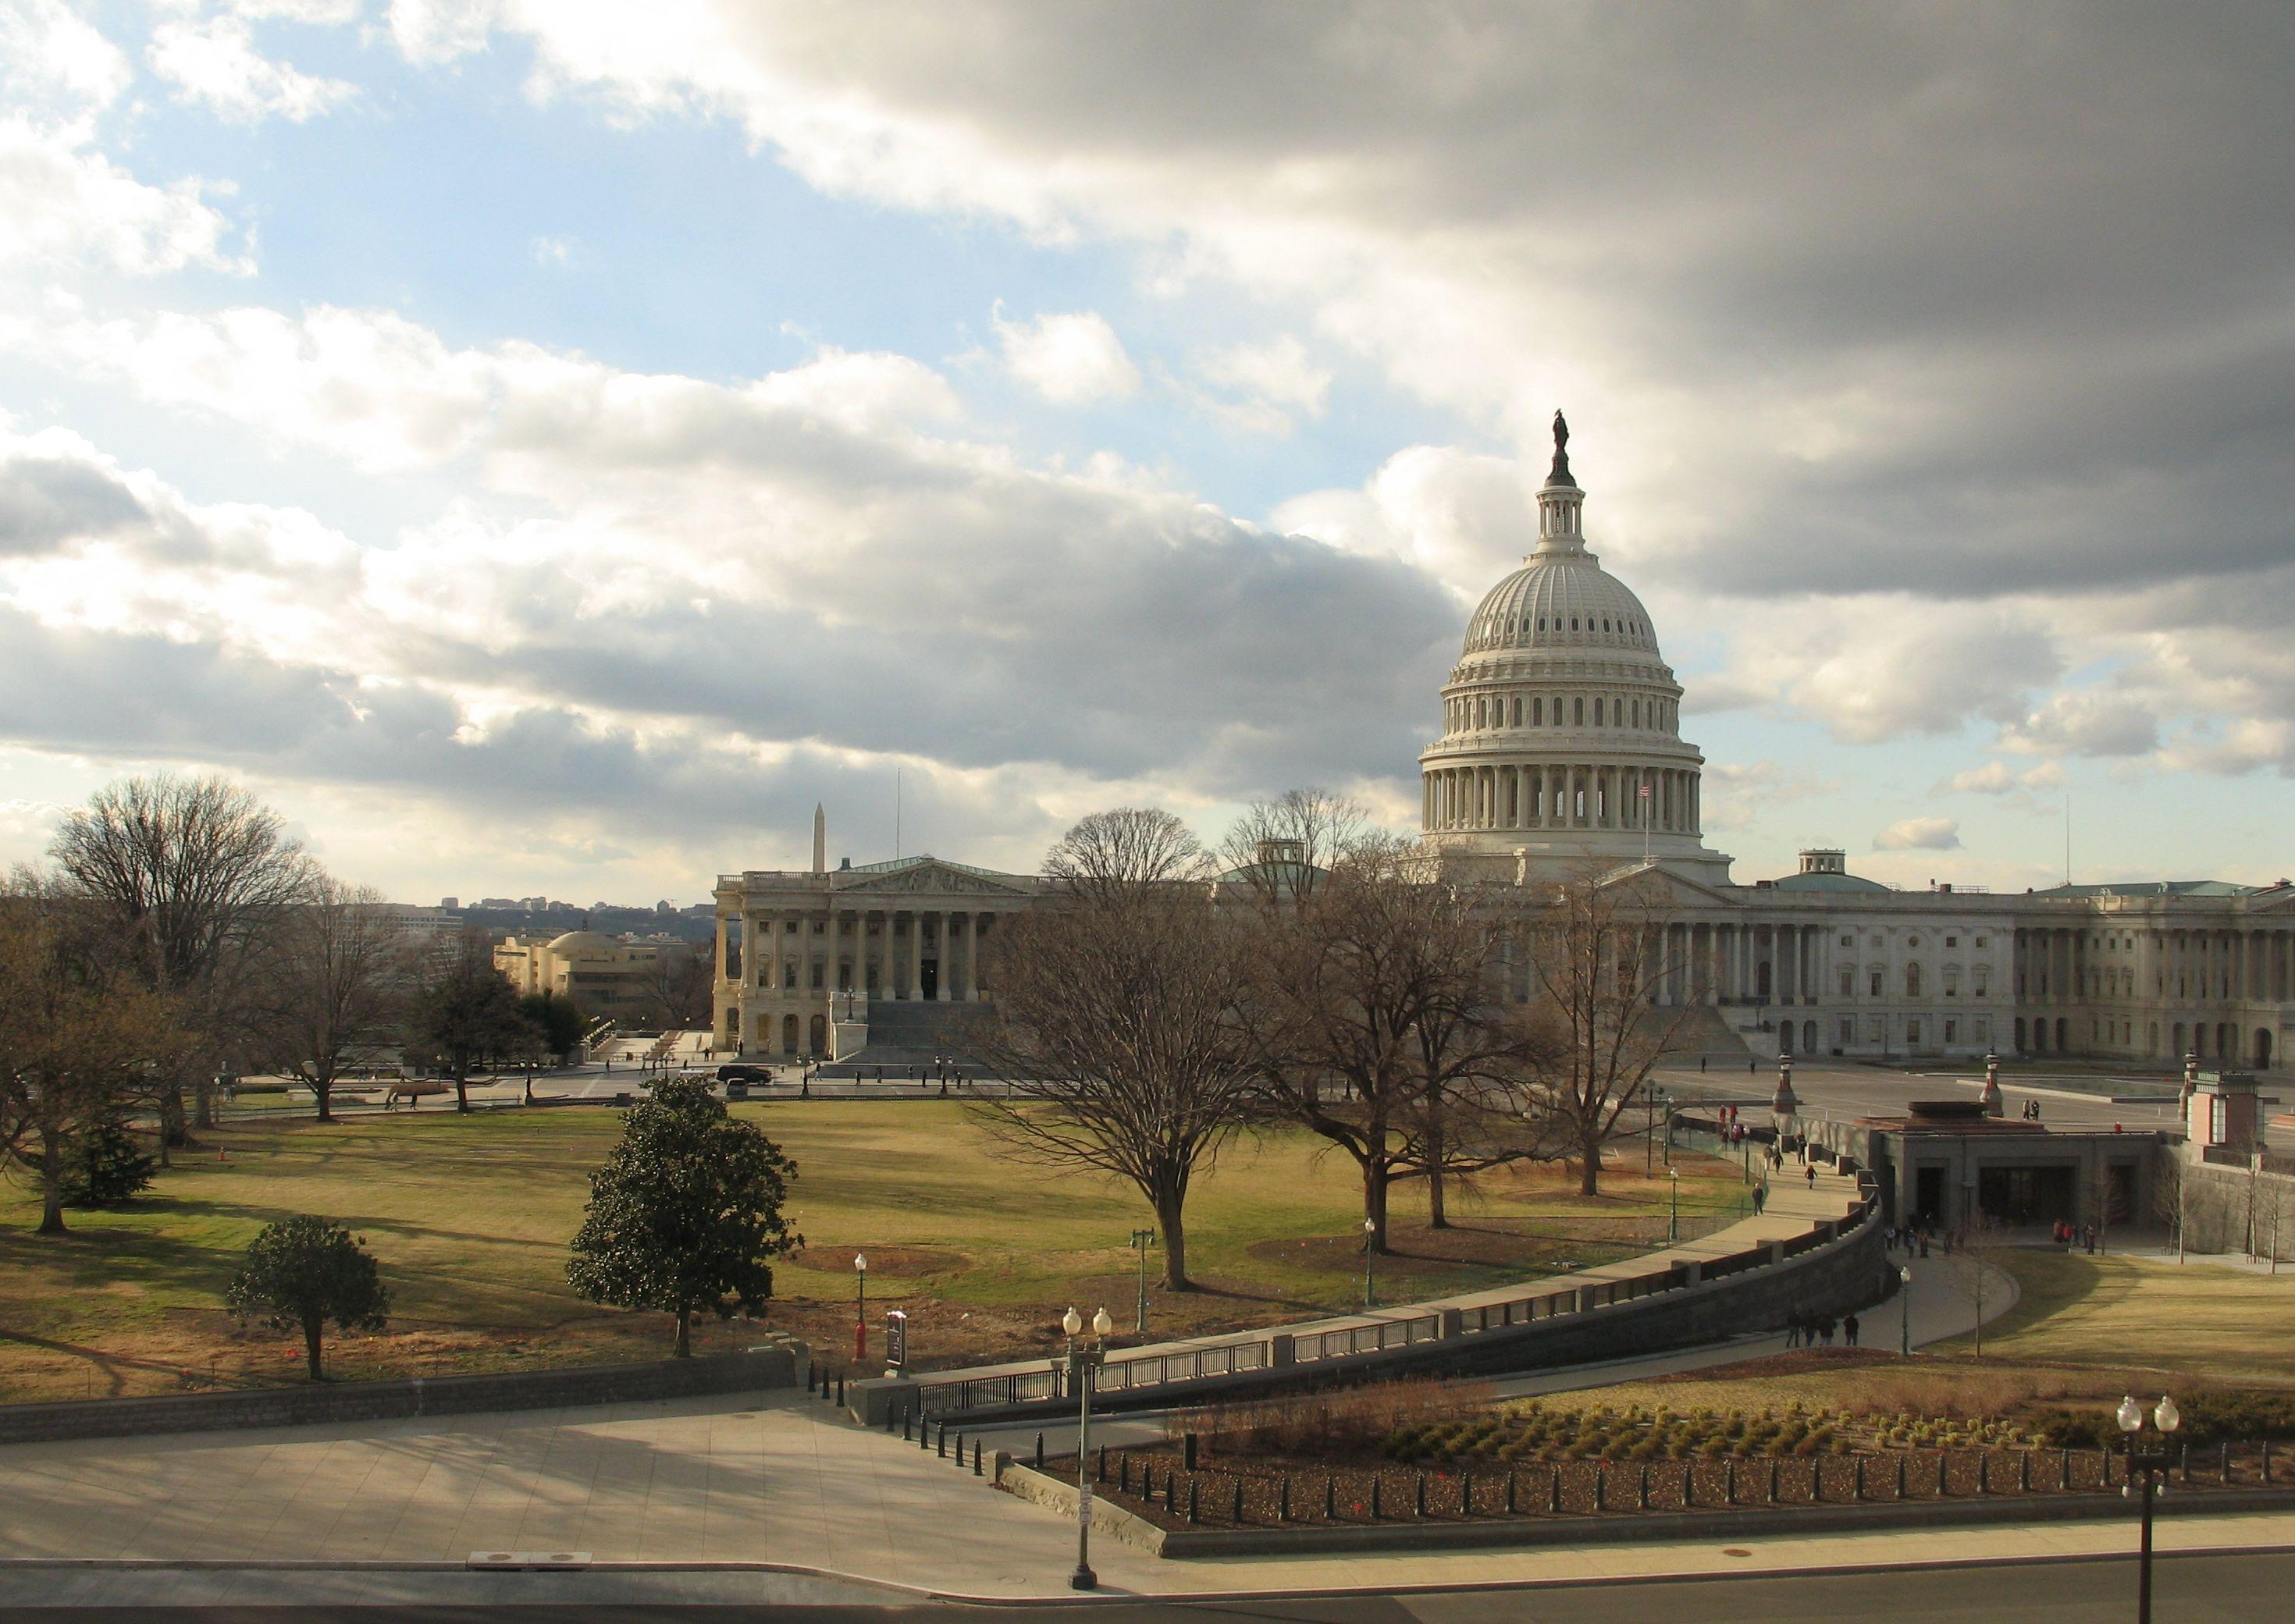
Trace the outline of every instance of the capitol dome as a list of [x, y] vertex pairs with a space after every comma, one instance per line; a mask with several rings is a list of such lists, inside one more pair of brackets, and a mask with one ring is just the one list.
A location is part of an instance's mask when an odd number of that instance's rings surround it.
[[1442, 689], [1444, 732], [1423, 755], [1425, 844], [1460, 871], [1490, 879], [1648, 859], [1726, 884], [1727, 860], [1701, 845], [1700, 753], [1678, 733], [1680, 687], [1663, 661], [1647, 610], [1631, 590], [1603, 568], [1582, 532], [1583, 491], [1575, 485], [1566, 456], [1567, 426], [1556, 413], [1554, 469], [1538, 495], [1539, 536], [1521, 567], [1492, 586], [1469, 620], [1459, 661]]
[[1599, 566], [1592, 553], [1581, 550], [1531, 554], [1523, 567], [1491, 588], [1469, 622], [1464, 652], [1559, 648], [1622, 650], [1658, 657], [1658, 649], [1646, 610], [1631, 591]]

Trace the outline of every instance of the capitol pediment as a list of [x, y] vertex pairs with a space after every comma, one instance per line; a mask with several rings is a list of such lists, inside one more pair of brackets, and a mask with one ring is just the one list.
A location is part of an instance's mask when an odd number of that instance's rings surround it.
[[836, 887], [839, 895], [862, 894], [873, 895], [951, 894], [1024, 897], [1032, 893], [1019, 877], [1002, 877], [927, 858], [910, 861], [875, 874], [854, 871], [853, 879]]

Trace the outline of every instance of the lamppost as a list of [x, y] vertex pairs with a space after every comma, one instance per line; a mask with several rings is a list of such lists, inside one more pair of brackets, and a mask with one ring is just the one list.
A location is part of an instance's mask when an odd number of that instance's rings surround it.
[[2124, 1397], [2116, 1416], [2125, 1438], [2129, 1481], [2123, 1486], [2123, 1497], [2135, 1493], [2140, 1471], [2141, 1517], [2138, 1607], [2138, 1624], [2150, 1624], [2151, 1612], [2153, 1502], [2155, 1495], [2166, 1491], [2156, 1481], [2172, 1464], [2167, 1446], [2168, 1439], [2180, 1424], [2180, 1414], [2171, 1398], [2164, 1395], [2152, 1413], [2160, 1438], [2157, 1448], [2146, 1450], [2138, 1449], [2138, 1435], [2145, 1420], [2142, 1408], [2131, 1396]]
[[1899, 1277], [1900, 1286], [1900, 1352], [1902, 1357], [1909, 1359], [1910, 1353], [1909, 1331], [1909, 1289], [1913, 1276], [1908, 1265], [1899, 1267]]
[[1670, 1196], [1670, 1204], [1669, 1235], [1669, 1245], [1678, 1244], [1678, 1187], [1679, 1173], [1678, 1168], [1669, 1168]]
[[1113, 1331], [1113, 1320], [1103, 1306], [1098, 1310], [1090, 1324], [1098, 1345], [1086, 1344], [1081, 1338], [1086, 1324], [1073, 1306], [1065, 1314], [1062, 1325], [1068, 1340], [1069, 1376], [1079, 1400], [1079, 1437], [1076, 1465], [1078, 1490], [1078, 1560], [1069, 1581], [1074, 1590], [1095, 1589], [1098, 1579], [1089, 1563], [1089, 1538], [1092, 1512], [1092, 1493], [1089, 1447], [1090, 1405], [1095, 1373], [1104, 1355], [1105, 1342]]
[[856, 1253], [853, 1261], [856, 1276], [855, 1362], [865, 1362], [867, 1356], [867, 1328], [865, 1309], [865, 1285], [867, 1266], [865, 1255]]
[[1364, 1274], [1364, 1306], [1367, 1312], [1375, 1306], [1374, 1268], [1374, 1254], [1376, 1227], [1373, 1219], [1366, 1218], [1363, 1222], [1365, 1269]]

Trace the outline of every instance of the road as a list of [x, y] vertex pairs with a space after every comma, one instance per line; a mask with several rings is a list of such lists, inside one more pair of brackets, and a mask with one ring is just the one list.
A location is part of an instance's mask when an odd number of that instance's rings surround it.
[[[2132, 1557], [1819, 1571], [1770, 1577], [1586, 1582], [1389, 1595], [1158, 1602], [1113, 1597], [1084, 1605], [1030, 1604], [1025, 1615], [1035, 1624], [1253, 1624], [1256, 1620], [1323, 1624], [1768, 1624], [1799, 1619], [1852, 1620], [1855, 1624], [2105, 1624], [2134, 1617], [2137, 1571]], [[688, 1571], [649, 1575], [510, 1576], [409, 1575], [467, 1582], [469, 1599], [315, 1605], [11, 1607], [11, 1624], [481, 1624], [509, 1612], [524, 1624], [709, 1624], [735, 1605], [770, 1612], [776, 1624], [979, 1624], [1012, 1615], [1009, 1609], [936, 1603], [888, 1604], [862, 1590], [847, 1604], [775, 1593], [774, 1575]], [[2295, 1579], [2295, 1552], [2163, 1555], [2155, 1565], [2155, 1616], [2176, 1624], [2228, 1624], [2283, 1615]], [[579, 1600], [572, 1592], [595, 1587], [599, 1599]], [[645, 1596], [682, 1595], [682, 1602], [646, 1601]], [[397, 1576], [375, 1576], [388, 1588]]]
[[[1792, 1079], [1804, 1114], [1822, 1120], [1849, 1120], [1866, 1115], [1904, 1115], [1914, 1099], [1972, 1099], [1980, 1093], [1984, 1068], [1979, 1064], [1910, 1072], [1828, 1062], [1795, 1061]], [[2004, 1108], [2010, 1119], [2019, 1116], [2027, 1100], [2038, 1099], [2045, 1127], [2110, 1131], [2116, 1124], [2131, 1132], [2180, 1126], [2172, 1104], [2114, 1104], [2108, 1095], [2080, 1092], [2065, 1086], [2068, 1081], [2112, 1081], [2117, 1074], [2102, 1068], [2085, 1076], [2069, 1072], [2007, 1072], [2003, 1076]], [[1654, 1079], [1677, 1096], [1735, 1100], [1749, 1121], [1765, 1122], [1776, 1081], [1776, 1062], [1760, 1065], [1752, 1072], [1718, 1061], [1702, 1073], [1695, 1064], [1661, 1065]], [[2118, 1078], [2130, 1094], [2159, 1089], [2160, 1079]]]

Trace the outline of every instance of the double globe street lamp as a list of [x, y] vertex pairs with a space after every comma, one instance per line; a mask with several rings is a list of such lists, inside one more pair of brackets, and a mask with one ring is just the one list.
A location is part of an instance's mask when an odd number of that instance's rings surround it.
[[2136, 1495], [2140, 1482], [2141, 1514], [2138, 1610], [2138, 1624], [2151, 1624], [2153, 1503], [2155, 1495], [2166, 1492], [2157, 1481], [2172, 1465], [2167, 1441], [2180, 1425], [2181, 1416], [2171, 1397], [2163, 1396], [2151, 1414], [2160, 1436], [2156, 1449], [2139, 1449], [2139, 1438], [2146, 1416], [2132, 1396], [2126, 1396], [2119, 1407], [2116, 1418], [2125, 1438], [2128, 1480], [2122, 1489], [2123, 1497]]
[[1093, 1500], [1089, 1449], [1089, 1431], [1094, 1375], [1103, 1358], [1107, 1341], [1114, 1330], [1114, 1321], [1104, 1307], [1098, 1310], [1089, 1325], [1098, 1345], [1089, 1344], [1081, 1339], [1086, 1324], [1076, 1309], [1071, 1306], [1062, 1319], [1062, 1327], [1068, 1340], [1069, 1379], [1080, 1402], [1077, 1464], [1078, 1561], [1070, 1577], [1071, 1588], [1081, 1591], [1096, 1588], [1097, 1578], [1089, 1563], [1089, 1538], [1093, 1511]]

